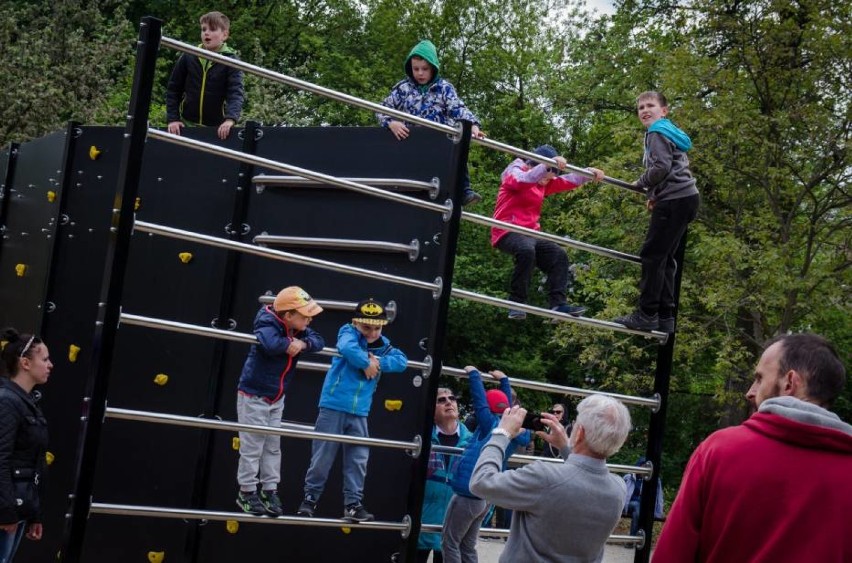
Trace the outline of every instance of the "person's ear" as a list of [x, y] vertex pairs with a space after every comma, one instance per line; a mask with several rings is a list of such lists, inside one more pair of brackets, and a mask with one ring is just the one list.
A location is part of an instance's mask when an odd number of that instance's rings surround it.
[[223, 42], [227, 40], [229, 37], [229, 30], [225, 29], [223, 31]]
[[806, 384], [805, 380], [800, 373], [795, 370], [789, 370], [785, 375], [783, 379], [783, 395], [793, 396], [799, 398], [806, 396]]
[[661, 109], [661, 115], [664, 117], [668, 116], [669, 110], [668, 106], [662, 106]]

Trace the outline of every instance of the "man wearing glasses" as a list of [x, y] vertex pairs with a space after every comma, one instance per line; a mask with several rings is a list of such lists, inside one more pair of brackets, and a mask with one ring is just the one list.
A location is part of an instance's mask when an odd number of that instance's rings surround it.
[[[458, 455], [435, 452], [430, 452], [422, 513], [422, 524], [443, 524], [447, 506], [453, 494], [450, 482], [452, 475], [453, 461]], [[439, 388], [436, 399], [433, 430], [431, 440], [432, 445], [438, 445], [465, 448], [470, 440], [472, 434], [464, 425], [459, 423], [459, 415], [457, 399], [449, 388]], [[425, 563], [430, 553], [433, 553], [433, 563], [441, 563], [443, 559], [441, 548], [441, 532], [421, 532], [418, 539], [417, 556], [417, 563]]]
[[[551, 407], [550, 412], [558, 418], [560, 423], [566, 430], [566, 434], [570, 436], [571, 430], [571, 424], [566, 415], [566, 407], [558, 402]], [[543, 457], [552, 458], [559, 458], [559, 449], [546, 441], [542, 440], [543, 444], [541, 454]]]

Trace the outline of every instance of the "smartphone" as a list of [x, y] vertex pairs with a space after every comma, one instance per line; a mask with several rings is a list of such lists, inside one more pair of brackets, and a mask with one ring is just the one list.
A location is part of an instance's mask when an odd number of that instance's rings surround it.
[[547, 431], [547, 426], [543, 424], [540, 413], [528, 412], [522, 424], [522, 427], [534, 431]]

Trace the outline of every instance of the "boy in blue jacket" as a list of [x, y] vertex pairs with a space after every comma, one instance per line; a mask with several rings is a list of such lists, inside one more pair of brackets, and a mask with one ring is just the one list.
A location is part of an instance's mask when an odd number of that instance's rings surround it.
[[[487, 502], [472, 494], [469, 487], [471, 475], [484, 445], [491, 437], [492, 431], [496, 431], [501, 416], [511, 405], [512, 390], [507, 376], [502, 371], [496, 370], [489, 372], [500, 383], [500, 389], [485, 390], [479, 370], [473, 366], [465, 366], [465, 370], [468, 374], [471, 396], [477, 420], [476, 431], [457, 464], [453, 469], [452, 487], [455, 492], [447, 508], [442, 535], [442, 549], [444, 563], [477, 562], [476, 544], [482, 520], [488, 510]], [[511, 441], [506, 453], [506, 460], [510, 457], [518, 446], [524, 447], [530, 443], [531, 435], [529, 431], [525, 430]]]
[[[319, 403], [319, 412], [315, 427], [316, 432], [363, 437], [368, 437], [367, 417], [370, 410], [373, 396], [382, 373], [401, 373], [407, 368], [407, 357], [402, 351], [392, 346], [389, 340], [382, 335], [382, 327], [389, 323], [384, 304], [371, 298], [358, 303], [352, 322], [342, 326], [338, 333], [337, 348], [340, 356], [333, 359], [331, 367], [326, 375]], [[344, 520], [351, 522], [363, 522], [373, 520], [374, 516], [365, 509], [362, 502], [369, 452], [368, 446], [343, 444], [343, 470]], [[298, 516], [312, 517], [327, 480], [328, 474], [335, 459], [340, 443], [326, 440], [313, 440], [311, 462], [305, 478], [305, 496], [297, 511]]]
[[[280, 291], [271, 306], [262, 307], [255, 318], [253, 332], [258, 342], [252, 345], [245, 361], [238, 385], [237, 414], [239, 423], [280, 428], [283, 411], [286, 387], [302, 352], [319, 352], [325, 345], [323, 338], [308, 327], [313, 317], [322, 312], [322, 308], [301, 287], [291, 286]], [[240, 454], [237, 477], [240, 490], [236, 503], [243, 511], [251, 514], [280, 516], [283, 512], [277, 492], [281, 465], [280, 436], [240, 432]], [[262, 489], [258, 495], [258, 483]]]
[[699, 193], [689, 167], [689, 160], [686, 153], [692, 146], [689, 136], [666, 118], [669, 110], [665, 96], [658, 92], [651, 91], [640, 94], [637, 100], [637, 116], [647, 129], [645, 137], [643, 162], [647, 169], [635, 184], [647, 193], [647, 207], [651, 214], [650, 224], [640, 253], [641, 265], [640, 294], [638, 308], [630, 314], [613, 320], [631, 329], [646, 330], [657, 330], [670, 333], [674, 331], [674, 284], [677, 267], [675, 254], [690, 222], [696, 218], [699, 205]]

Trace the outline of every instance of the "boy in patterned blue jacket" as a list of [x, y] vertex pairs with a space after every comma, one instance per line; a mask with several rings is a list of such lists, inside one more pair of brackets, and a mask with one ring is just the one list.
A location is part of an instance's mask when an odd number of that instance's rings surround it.
[[[286, 388], [302, 352], [319, 352], [325, 345], [323, 338], [308, 327], [313, 317], [322, 312], [322, 308], [301, 287], [291, 286], [280, 291], [271, 306], [262, 307], [255, 318], [253, 332], [258, 342], [251, 346], [238, 383], [237, 414], [239, 423], [262, 426], [280, 427], [283, 411]], [[277, 492], [281, 465], [280, 436], [240, 432], [240, 453], [237, 478], [240, 490], [236, 503], [245, 512], [258, 515], [269, 514], [279, 517], [283, 513]], [[258, 495], [258, 483], [262, 489]]]
[[[403, 66], [407, 76], [393, 87], [388, 97], [381, 102], [384, 106], [409, 113], [418, 117], [443, 124], [454, 125], [456, 121], [463, 120], [472, 122], [472, 136], [480, 138], [486, 136], [480, 129], [480, 122], [459, 98], [453, 85], [439, 76], [440, 66], [435, 46], [431, 41], [423, 40], [412, 48]], [[407, 124], [383, 114], [377, 114], [380, 125], [390, 130], [398, 140], [404, 140], [410, 135]], [[482, 200], [481, 195], [471, 189], [469, 174], [466, 169], [462, 184], [464, 192], [462, 205], [474, 204]]]
[[[340, 356], [333, 359], [331, 367], [326, 375], [319, 403], [319, 412], [315, 427], [316, 432], [363, 437], [368, 437], [367, 419], [375, 391], [382, 373], [401, 373], [407, 368], [407, 357], [402, 351], [392, 346], [389, 340], [382, 335], [382, 327], [389, 323], [384, 305], [371, 298], [357, 304], [353, 321], [342, 326], [338, 333], [337, 348]], [[375, 519], [364, 507], [362, 502], [369, 452], [368, 446], [343, 444], [343, 470], [344, 520], [356, 523]], [[311, 462], [305, 478], [305, 496], [297, 511], [297, 515], [310, 517], [314, 515], [318, 500], [322, 493], [330, 470], [335, 459], [340, 443], [326, 440], [313, 440]]]

